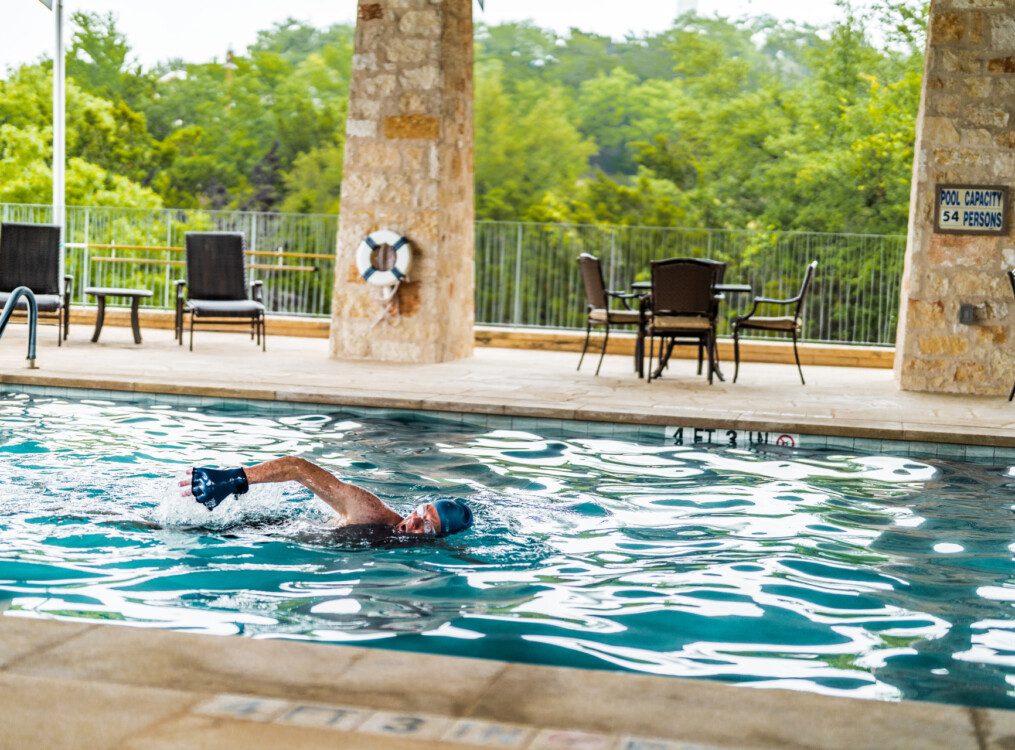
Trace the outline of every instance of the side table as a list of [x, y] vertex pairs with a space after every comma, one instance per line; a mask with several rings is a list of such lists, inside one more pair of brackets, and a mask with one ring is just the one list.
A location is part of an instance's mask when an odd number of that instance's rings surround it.
[[133, 288], [120, 288], [88, 287], [83, 290], [86, 295], [95, 297], [97, 301], [97, 311], [95, 329], [91, 342], [98, 342], [104, 321], [106, 297], [130, 298], [131, 302], [131, 323], [135, 344], [142, 344], [142, 339], [139, 324], [139, 303], [141, 298], [151, 298], [153, 293], [149, 290]]

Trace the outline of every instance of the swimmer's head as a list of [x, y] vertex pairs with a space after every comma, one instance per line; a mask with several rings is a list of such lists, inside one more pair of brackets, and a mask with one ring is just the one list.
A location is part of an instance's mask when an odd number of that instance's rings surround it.
[[473, 524], [473, 514], [468, 505], [458, 499], [442, 499], [431, 503], [427, 503], [419, 506], [395, 527], [397, 532], [409, 534], [423, 534], [439, 536], [444, 536], [466, 530]]
[[439, 515], [441, 526], [437, 533], [444, 535], [452, 534], [467, 530], [473, 524], [473, 514], [471, 508], [461, 500], [455, 499], [441, 499], [432, 504]]

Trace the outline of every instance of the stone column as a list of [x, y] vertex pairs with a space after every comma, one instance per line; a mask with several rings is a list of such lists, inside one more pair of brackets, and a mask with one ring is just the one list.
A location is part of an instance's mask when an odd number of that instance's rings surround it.
[[[905, 269], [902, 285], [895, 372], [902, 389], [1007, 396], [1013, 377], [1012, 343], [1015, 332], [1015, 304], [1004, 272], [1015, 264], [1015, 237], [938, 234], [934, 232], [936, 184], [1013, 185], [1015, 179], [1015, 3], [1010, 0], [932, 0], [928, 45], [919, 115]], [[959, 305], [965, 303], [977, 305], [977, 321], [971, 325], [959, 324]]]
[[[350, 92], [330, 342], [332, 357], [412, 362], [437, 362], [471, 356], [474, 341], [473, 58], [472, 0], [359, 0]], [[377, 288], [367, 285], [356, 270], [355, 255], [358, 245], [371, 232], [385, 227], [409, 238], [414, 253], [410, 272], [399, 293], [401, 316], [374, 324], [382, 310]]]

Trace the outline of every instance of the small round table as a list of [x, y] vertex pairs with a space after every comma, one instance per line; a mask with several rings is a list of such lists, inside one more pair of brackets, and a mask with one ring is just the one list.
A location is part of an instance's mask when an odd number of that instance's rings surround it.
[[95, 297], [97, 301], [97, 311], [95, 329], [91, 342], [98, 342], [104, 321], [106, 297], [128, 298], [131, 300], [131, 323], [135, 344], [142, 344], [142, 339], [139, 324], [139, 303], [141, 298], [150, 298], [153, 294], [150, 290], [133, 288], [120, 288], [88, 287], [83, 290], [86, 295]]

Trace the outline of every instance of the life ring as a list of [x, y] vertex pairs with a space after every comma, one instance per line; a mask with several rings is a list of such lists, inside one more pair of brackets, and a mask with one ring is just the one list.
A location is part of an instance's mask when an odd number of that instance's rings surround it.
[[[358, 270], [364, 279], [371, 284], [381, 286], [393, 286], [398, 284], [406, 278], [411, 262], [411, 251], [408, 239], [390, 230], [384, 229], [373, 232], [359, 245], [356, 255], [356, 262]], [[390, 246], [395, 253], [395, 262], [391, 269], [384, 271], [378, 269], [372, 265], [371, 254], [377, 249], [385, 245]]]

